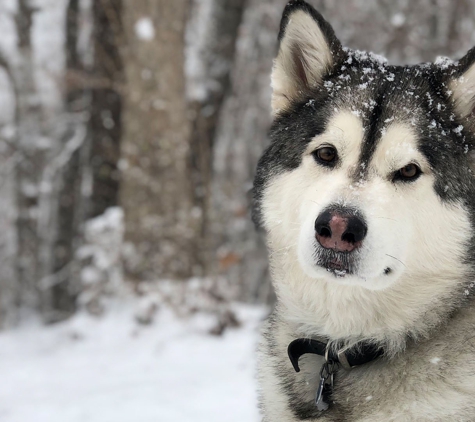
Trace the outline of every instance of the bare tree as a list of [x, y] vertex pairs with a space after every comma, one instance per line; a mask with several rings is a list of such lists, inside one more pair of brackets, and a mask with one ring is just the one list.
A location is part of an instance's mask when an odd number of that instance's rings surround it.
[[248, 301], [270, 301], [273, 297], [267, 274], [267, 255], [262, 239], [256, 231], [250, 218], [250, 191], [257, 161], [267, 143], [267, 134], [271, 121], [270, 108], [270, 72], [277, 45], [277, 32], [284, 0], [250, 0], [247, 5], [243, 20], [232, 76], [232, 88], [227, 97], [218, 125], [216, 143], [213, 160], [214, 178], [213, 186], [214, 236], [219, 243], [218, 252], [221, 272], [229, 279], [231, 285], [238, 286], [237, 294], [240, 299]]
[[[0, 327], [6, 326], [16, 322], [17, 318], [15, 310], [17, 302], [19, 298], [19, 287], [16, 281], [16, 206], [15, 202], [16, 194], [15, 171], [16, 163], [19, 158], [19, 154], [15, 144], [16, 136], [13, 125], [6, 123], [2, 130], [1, 140], [3, 148], [0, 157], [1, 162], [0, 183], [0, 187], [2, 202], [0, 209], [0, 223], [4, 228], [0, 244], [0, 264], [2, 271], [0, 278]], [[7, 83], [11, 87], [10, 99], [13, 103], [15, 96], [13, 89], [15, 87], [13, 71], [4, 52], [0, 50], [0, 68]]]
[[193, 206], [190, 178], [188, 174], [190, 123], [188, 117], [185, 90], [184, 59], [184, 37], [188, 0], [178, 0], [171, 2], [167, 0], [140, 0], [125, 3], [123, 16], [126, 47], [123, 54], [127, 87], [124, 97], [124, 136], [122, 152], [122, 170], [121, 203], [125, 211], [126, 239], [133, 248], [133, 253], [129, 254], [128, 271], [131, 277], [145, 279], [166, 277], [177, 278], [186, 278], [191, 276], [197, 263], [193, 259], [192, 243], [199, 223], [199, 213]]
[[119, 173], [117, 168], [120, 154], [120, 144], [122, 137], [122, 103], [123, 66], [120, 49], [123, 40], [122, 27], [122, 0], [94, 0], [93, 5], [94, 29], [93, 35], [94, 51], [94, 62], [92, 72], [92, 91], [89, 131], [91, 139], [91, 152], [90, 163], [92, 170], [92, 190], [89, 207], [88, 217], [94, 217], [103, 213], [107, 208], [118, 204], [119, 186]]
[[76, 298], [81, 289], [79, 273], [81, 267], [75, 256], [82, 242], [84, 223], [87, 219], [101, 214], [108, 208], [118, 204], [118, 176], [117, 165], [120, 153], [122, 100], [120, 91], [123, 80], [122, 65], [118, 49], [121, 35], [121, 0], [96, 0], [89, 11], [93, 20], [92, 34], [89, 41], [94, 52], [90, 57], [82, 57], [79, 49], [80, 25], [81, 13], [78, 0], [69, 0], [66, 16], [66, 39], [65, 45], [66, 63], [65, 94], [64, 98], [68, 124], [65, 137], [74, 136], [79, 130], [88, 128], [80, 147], [71, 153], [61, 172], [57, 218], [57, 235], [55, 245], [53, 270], [55, 277], [51, 287], [52, 295], [52, 307], [58, 313], [69, 314], [75, 310]]
[[[52, 270], [56, 277], [51, 286], [51, 307], [64, 315], [70, 315], [75, 309], [74, 296], [71, 284], [72, 273], [71, 268], [74, 252], [74, 238], [78, 233], [76, 222], [76, 208], [78, 204], [78, 193], [80, 186], [80, 161], [81, 149], [77, 148], [70, 156], [69, 160], [61, 170], [58, 191], [57, 232], [54, 244]], [[65, 44], [66, 64], [65, 105], [65, 109], [69, 116], [82, 111], [86, 105], [84, 97], [84, 89], [69, 82], [70, 75], [78, 74], [84, 70], [78, 51], [77, 45], [79, 32], [79, 0], [70, 0], [66, 12], [66, 35]], [[69, 122], [66, 134], [71, 136], [76, 128], [73, 122]]]
[[17, 275], [17, 280], [20, 286], [17, 302], [18, 306], [26, 305], [35, 307], [39, 306], [37, 284], [39, 273], [39, 256], [40, 240], [37, 232], [39, 201], [39, 183], [44, 163], [44, 153], [38, 147], [39, 139], [42, 135], [42, 107], [35, 81], [34, 72], [31, 32], [33, 17], [35, 10], [28, 0], [19, 0], [17, 14], [15, 18], [18, 41], [18, 58], [13, 72], [16, 97], [17, 146], [20, 156], [16, 168], [16, 196], [18, 217], [16, 223], [18, 240]]
[[194, 0], [187, 28], [186, 62], [189, 109], [188, 113], [191, 123], [189, 166], [191, 173], [193, 201], [194, 208], [199, 216], [199, 229], [195, 238], [193, 252], [196, 256], [193, 260], [200, 264], [202, 274], [206, 275], [215, 271], [217, 258], [214, 238], [210, 224], [210, 212], [212, 192], [214, 145], [216, 132], [224, 100], [230, 89], [230, 76], [234, 61], [235, 49], [245, 4], [245, 0], [212, 0], [204, 1]]

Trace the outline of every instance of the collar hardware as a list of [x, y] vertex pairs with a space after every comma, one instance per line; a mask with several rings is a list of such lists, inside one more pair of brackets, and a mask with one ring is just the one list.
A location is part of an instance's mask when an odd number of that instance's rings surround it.
[[347, 357], [345, 352], [349, 349], [347, 348], [349, 347], [338, 350], [337, 354], [338, 360], [340, 364], [343, 368], [347, 370], [351, 370], [353, 368], [348, 361]]
[[367, 342], [360, 342], [348, 347], [336, 348], [329, 342], [325, 343], [311, 339], [300, 338], [291, 342], [288, 347], [288, 356], [296, 372], [300, 372], [300, 368], [298, 363], [301, 356], [308, 353], [323, 356], [325, 360], [320, 371], [320, 378], [315, 398], [315, 405], [319, 411], [325, 411], [330, 407], [331, 401], [330, 397], [333, 389], [333, 381], [334, 375], [340, 366], [347, 370], [370, 362], [380, 357], [384, 354], [384, 350], [376, 344]]
[[315, 405], [319, 411], [323, 411], [328, 410], [331, 403], [330, 397], [333, 387], [334, 374], [338, 368], [338, 364], [326, 360], [322, 367], [320, 371], [320, 379], [318, 387], [315, 398]]
[[353, 368], [370, 362], [380, 357], [384, 354], [384, 349], [376, 344], [364, 341], [360, 342], [348, 347], [335, 348], [331, 342], [325, 343], [317, 340], [301, 338], [291, 342], [288, 347], [288, 356], [296, 372], [300, 372], [298, 361], [301, 356], [305, 354], [316, 354], [325, 357], [325, 360], [329, 362], [331, 361], [339, 364], [345, 369], [349, 370]]

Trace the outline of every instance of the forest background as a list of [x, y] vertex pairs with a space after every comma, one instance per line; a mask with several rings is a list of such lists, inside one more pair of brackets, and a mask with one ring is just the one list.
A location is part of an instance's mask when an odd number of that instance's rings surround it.
[[[47, 323], [63, 320], [82, 307], [94, 313], [102, 312], [101, 300], [126, 284], [141, 296], [164, 282], [182, 286], [174, 292], [176, 302], [185, 305], [189, 281], [215, 301], [273, 302], [267, 269], [267, 256], [261, 235], [256, 232], [249, 217], [249, 193], [257, 160], [268, 142], [267, 133], [271, 121], [269, 76], [277, 45], [277, 33], [284, 0], [3, 0], [0, 5], [0, 198], [0, 268], [0, 325], [15, 325], [25, 310], [37, 312]], [[391, 63], [413, 63], [432, 60], [439, 54], [459, 59], [475, 42], [475, 0], [338, 0], [315, 0], [311, 3], [331, 22], [344, 45], [385, 55]]]
[[[250, 191], [257, 160], [268, 143], [267, 133], [270, 125], [270, 74], [276, 50], [279, 22], [286, 0], [1, 0], [0, 5], [0, 243], [0, 327], [10, 332], [34, 317], [47, 327], [83, 313], [97, 319], [105, 316], [114, 298], [134, 297], [139, 303], [133, 317], [138, 325], [152, 325], [161, 309], [169, 309], [181, 319], [204, 313], [213, 319], [207, 330], [218, 336], [245, 321], [233, 303], [272, 305], [275, 299], [269, 279], [267, 259], [263, 236], [255, 230], [249, 214]], [[458, 59], [475, 44], [475, 0], [309, 0], [330, 22], [344, 45], [381, 54], [393, 64], [428, 62], [440, 55]]]

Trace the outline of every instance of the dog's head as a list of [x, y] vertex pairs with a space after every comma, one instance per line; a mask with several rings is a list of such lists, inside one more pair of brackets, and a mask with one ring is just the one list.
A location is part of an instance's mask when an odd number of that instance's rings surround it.
[[274, 122], [270, 132], [271, 143], [259, 162], [254, 187], [254, 220], [266, 230], [274, 269], [280, 273], [277, 283], [285, 283], [287, 278], [301, 270], [308, 282], [317, 279], [331, 283], [359, 286], [372, 290], [383, 290], [403, 279], [438, 278], [457, 279], [471, 270], [474, 258], [473, 219], [475, 212], [475, 186], [472, 168], [475, 118], [475, 50], [456, 63], [439, 59], [436, 63], [411, 66], [391, 66], [378, 56], [343, 48], [329, 24], [306, 2], [298, 0], [289, 3], [284, 12], [279, 38], [280, 44], [272, 75]]

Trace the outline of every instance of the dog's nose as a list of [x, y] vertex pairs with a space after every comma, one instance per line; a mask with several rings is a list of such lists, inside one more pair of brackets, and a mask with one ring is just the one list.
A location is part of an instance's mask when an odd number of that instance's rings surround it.
[[363, 219], [350, 210], [326, 210], [320, 214], [315, 223], [316, 238], [322, 247], [340, 252], [350, 252], [361, 246], [362, 242], [366, 235], [367, 231], [367, 227]]

